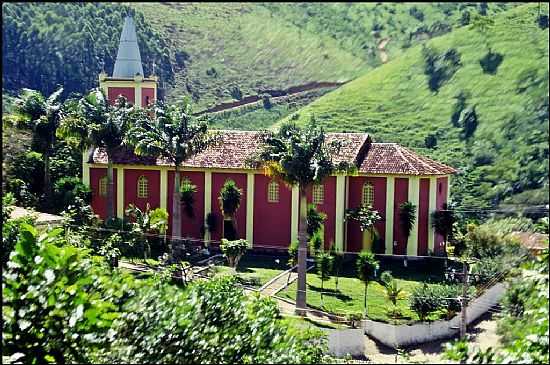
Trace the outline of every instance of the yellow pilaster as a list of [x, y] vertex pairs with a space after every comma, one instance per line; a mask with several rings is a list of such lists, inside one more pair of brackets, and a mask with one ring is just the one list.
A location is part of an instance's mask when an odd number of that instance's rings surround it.
[[[205, 171], [204, 175], [205, 179], [204, 208], [204, 219], [206, 220], [207, 215], [211, 212], [211, 199], [212, 183], [212, 179], [211, 172], [209, 171]], [[210, 232], [207, 230], [205, 230], [205, 235], [204, 239], [206, 240], [210, 240]]]
[[335, 223], [335, 247], [337, 251], [342, 252], [344, 248], [343, 246], [344, 240], [344, 232], [345, 210], [345, 175], [336, 175], [336, 200]]
[[160, 208], [167, 210], [167, 204], [168, 198], [167, 194], [168, 182], [168, 169], [164, 168], [160, 170]]
[[246, 239], [249, 243], [249, 247], [253, 247], [253, 231], [254, 199], [254, 173], [247, 173], [247, 204], [246, 227]]
[[90, 167], [88, 161], [88, 151], [84, 151], [82, 155], [82, 183], [87, 186], [90, 187]]
[[124, 214], [124, 192], [125, 188], [124, 181], [124, 168], [118, 166], [117, 171], [117, 217], [119, 218], [123, 218]]
[[428, 249], [433, 252], [434, 250], [435, 235], [435, 231], [432, 225], [432, 214], [436, 209], [436, 204], [437, 182], [437, 177], [430, 177], [429, 200], [429, 204], [428, 227], [429, 225], [428, 234]]
[[385, 237], [385, 254], [393, 254], [393, 234], [394, 202], [394, 194], [395, 178], [392, 176], [388, 176], [386, 182], [386, 214]]
[[408, 191], [408, 200], [416, 207], [414, 224], [411, 231], [408, 241], [407, 246], [407, 254], [412, 256], [417, 255], [418, 251], [418, 226], [419, 208], [418, 210], [419, 202], [419, 177], [413, 176], [409, 178]]
[[298, 186], [292, 186], [291, 207], [291, 243], [297, 241], [298, 241], [298, 231], [299, 209], [299, 191]]

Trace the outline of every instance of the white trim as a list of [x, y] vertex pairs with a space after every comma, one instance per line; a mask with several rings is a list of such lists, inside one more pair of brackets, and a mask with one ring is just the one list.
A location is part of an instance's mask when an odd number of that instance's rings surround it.
[[[204, 187], [204, 219], [206, 224], [206, 218], [211, 211], [212, 210], [211, 203], [212, 181], [212, 179], [211, 172], [205, 170], [204, 175], [205, 180]], [[210, 240], [210, 233], [209, 231], [205, 229], [205, 235], [204, 239], [206, 240]]]
[[168, 186], [168, 172], [166, 169], [162, 169], [161, 171], [160, 169], [160, 208], [167, 210], [167, 206], [168, 194], [167, 190]]
[[337, 251], [342, 252], [344, 249], [343, 245], [344, 239], [345, 210], [345, 175], [336, 175], [336, 198], [335, 221], [335, 247]]
[[143, 107], [142, 102], [142, 83], [136, 80], [134, 88], [135, 90], [135, 96], [134, 105], [136, 105], [140, 107], [141, 108]]
[[447, 194], [446, 201], [448, 205], [450, 201], [450, 195], [451, 179], [451, 175], [447, 175]]
[[299, 210], [299, 190], [297, 185], [293, 186], [292, 185], [291, 204], [291, 243], [292, 243], [298, 240], [298, 232]]
[[253, 246], [253, 231], [254, 199], [254, 173], [247, 173], [247, 188], [246, 195], [247, 199], [246, 224], [246, 239], [248, 242], [250, 248], [254, 247]]
[[436, 209], [437, 184], [437, 177], [430, 178], [429, 193], [429, 203], [428, 226], [428, 249], [434, 252], [435, 235], [435, 231], [432, 225], [432, 214]]
[[419, 189], [420, 181], [418, 177], [409, 177], [408, 192], [408, 199], [416, 208], [415, 217], [415, 221], [410, 234], [407, 245], [407, 255], [413, 256], [417, 255], [418, 249], [418, 230], [419, 208]]
[[393, 176], [388, 176], [386, 179], [386, 214], [385, 237], [385, 254], [393, 254], [393, 229], [394, 207], [394, 201], [395, 179]]
[[89, 153], [88, 149], [82, 153], [82, 183], [87, 186], [90, 187], [90, 166], [88, 162], [87, 164]]
[[124, 190], [125, 192], [124, 185], [124, 168], [121, 167], [116, 169], [117, 173], [117, 182], [116, 186], [117, 190], [117, 201], [116, 199], [117, 207], [116, 206], [117, 213], [117, 217], [119, 218], [123, 218], [124, 216]]
[[[349, 207], [349, 176], [345, 176], [345, 210], [346, 212]], [[347, 224], [347, 220], [344, 219], [344, 235], [343, 250], [347, 252], [348, 235]]]

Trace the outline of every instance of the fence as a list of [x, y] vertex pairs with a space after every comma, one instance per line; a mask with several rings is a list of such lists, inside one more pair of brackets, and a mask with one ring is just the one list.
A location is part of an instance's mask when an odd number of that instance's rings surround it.
[[[450, 320], [441, 320], [428, 323], [424, 323], [409, 325], [394, 325], [368, 320], [363, 320], [363, 324], [364, 332], [371, 337], [388, 346], [394, 348], [400, 348], [412, 345], [451, 337], [459, 332], [460, 319], [459, 314]], [[505, 292], [505, 284], [501, 283], [497, 283], [471, 302], [467, 307], [467, 324], [473, 322], [492, 307], [498, 304]]]

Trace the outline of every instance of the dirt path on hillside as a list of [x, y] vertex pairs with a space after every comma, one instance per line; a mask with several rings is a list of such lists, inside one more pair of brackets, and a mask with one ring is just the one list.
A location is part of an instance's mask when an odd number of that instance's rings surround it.
[[382, 62], [382, 63], [386, 63], [387, 62], [389, 58], [387, 53], [385, 49], [386, 46], [391, 39], [392, 38], [383, 38], [378, 45], [379, 55]]
[[[448, 339], [436, 341], [415, 346], [407, 349], [402, 355], [398, 355], [397, 351], [365, 336], [365, 341], [366, 355], [371, 363], [397, 363], [401, 364], [410, 363], [452, 363], [442, 358], [445, 344], [453, 339]], [[491, 313], [486, 313], [475, 322], [468, 327], [469, 342], [471, 347], [478, 347], [484, 350], [488, 348], [497, 346], [499, 342], [499, 337], [496, 332], [496, 320]]]

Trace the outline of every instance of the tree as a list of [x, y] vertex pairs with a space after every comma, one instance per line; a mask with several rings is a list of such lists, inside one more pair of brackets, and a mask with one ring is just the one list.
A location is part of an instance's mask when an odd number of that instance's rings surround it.
[[[407, 201], [399, 205], [399, 222], [402, 231], [405, 235], [405, 256], [407, 252], [408, 240], [410, 235], [413, 227], [416, 221], [416, 206], [411, 203], [412, 202]], [[406, 256], [405, 257], [404, 265], [406, 266]]]
[[181, 211], [180, 182], [180, 169], [183, 162], [195, 155], [203, 151], [217, 140], [216, 135], [208, 132], [207, 123], [203, 120], [192, 117], [192, 110], [189, 102], [185, 99], [181, 105], [167, 105], [159, 100], [152, 108], [151, 113], [143, 115], [129, 130], [126, 138], [128, 143], [133, 146], [137, 155], [145, 155], [164, 158], [175, 166], [174, 183], [174, 192], [172, 198], [172, 235], [178, 238], [181, 237]]
[[376, 232], [374, 229], [374, 224], [381, 219], [381, 218], [377, 210], [373, 210], [371, 206], [363, 206], [363, 205], [356, 208], [346, 210], [346, 219], [356, 220], [359, 223], [361, 232], [369, 232], [376, 240]]
[[105, 148], [108, 160], [107, 171], [107, 220], [115, 217], [114, 204], [113, 158], [115, 152], [123, 145], [123, 141], [136, 109], [129, 104], [124, 96], [119, 96], [112, 106], [103, 91], [98, 88], [93, 90], [78, 101], [74, 100], [69, 101], [69, 111], [67, 116], [62, 120], [58, 134], [71, 139], [76, 139], [82, 149], [92, 146]]
[[[289, 257], [288, 262], [289, 267], [292, 269], [293, 267], [297, 265], [298, 253], [298, 249], [299, 245], [297, 241], [290, 243], [288, 250]], [[292, 271], [289, 271], [289, 275], [287, 279], [287, 284], [289, 283]]]
[[333, 257], [329, 253], [323, 252], [317, 252], [315, 259], [317, 270], [318, 275], [321, 280], [321, 303], [323, 303], [323, 291], [324, 287], [323, 283], [330, 279], [330, 274], [332, 270], [333, 264]]
[[60, 87], [46, 99], [39, 91], [24, 88], [19, 97], [15, 100], [14, 111], [7, 119], [13, 122], [20, 128], [25, 128], [33, 131], [33, 144], [35, 149], [42, 154], [44, 165], [44, 182], [43, 191], [45, 195], [47, 206], [51, 203], [53, 188], [51, 178], [50, 161], [56, 141], [56, 132], [60, 125], [65, 113], [63, 105], [59, 99], [64, 88]]
[[323, 129], [315, 125], [315, 120], [311, 119], [307, 128], [302, 129], [294, 124], [284, 124], [276, 133], [270, 132], [265, 132], [262, 138], [263, 148], [259, 154], [250, 160], [251, 165], [258, 168], [263, 167], [268, 175], [277, 177], [288, 184], [294, 186], [298, 186], [300, 201], [299, 227], [298, 232], [299, 241], [298, 264], [298, 284], [296, 298], [297, 313], [303, 314], [306, 307], [306, 269], [307, 247], [307, 198], [306, 191], [316, 183], [320, 183], [328, 176], [336, 172], [351, 169], [351, 165], [344, 162], [337, 163], [333, 160], [338, 154], [343, 143], [335, 140], [329, 142]]
[[148, 202], [144, 211], [138, 207], [130, 203], [125, 212], [132, 222], [131, 225], [131, 231], [134, 237], [134, 245], [143, 242], [144, 244], [144, 259], [147, 259], [151, 249], [150, 238], [151, 235], [164, 234], [168, 224], [168, 212], [162, 208], [157, 208], [152, 211]]
[[341, 252], [337, 252], [334, 245], [332, 245], [330, 251], [331, 256], [332, 254], [333, 260], [333, 267], [335, 276], [335, 289], [338, 290], [339, 275], [343, 267], [344, 259], [344, 254]]
[[[222, 188], [218, 197], [221, 209], [224, 216], [224, 222], [222, 230], [222, 236], [228, 238], [229, 240], [233, 240], [237, 238], [237, 230], [235, 218], [235, 214], [240, 206], [242, 195], [242, 189], [238, 188], [234, 180], [230, 179], [227, 179]], [[226, 230], [226, 220], [229, 224], [227, 226], [228, 230]]]
[[445, 202], [442, 210], [438, 210], [432, 213], [432, 225], [437, 233], [443, 235], [444, 245], [444, 251], [446, 254], [446, 246], [451, 234], [453, 229], [453, 225], [456, 220], [454, 213]]
[[398, 288], [397, 282], [393, 277], [389, 271], [386, 271], [381, 274], [380, 279], [383, 284], [386, 291], [386, 297], [393, 305], [395, 307], [403, 288]]
[[245, 253], [249, 246], [247, 241], [243, 239], [233, 240], [228, 240], [224, 238], [221, 241], [220, 249], [228, 261], [228, 265], [236, 271], [239, 262], [241, 258]]
[[374, 253], [363, 250], [359, 254], [356, 262], [357, 274], [360, 280], [364, 282], [364, 304], [365, 314], [367, 314], [367, 290], [369, 281], [373, 279], [375, 270], [379, 270], [379, 264], [375, 257]]

